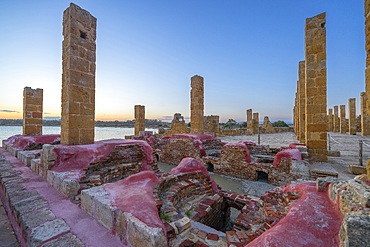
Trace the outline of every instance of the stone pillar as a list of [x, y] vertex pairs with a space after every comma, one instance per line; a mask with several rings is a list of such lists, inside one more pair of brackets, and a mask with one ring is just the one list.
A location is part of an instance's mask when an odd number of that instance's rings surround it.
[[259, 113], [253, 113], [253, 134], [258, 134], [259, 124]]
[[369, 117], [370, 115], [370, 105], [368, 101], [369, 99], [370, 101], [370, 0], [365, 0], [365, 27], [365, 36], [366, 40], [365, 44], [366, 56], [366, 60], [365, 79], [366, 101], [367, 101], [366, 106], [366, 113]]
[[340, 123], [339, 114], [339, 110], [338, 106], [334, 106], [334, 110], [333, 125], [333, 132], [339, 132], [340, 130]]
[[191, 128], [190, 133], [193, 134], [203, 134], [204, 132], [204, 78], [200, 76], [196, 75], [191, 78], [191, 114], [190, 118], [191, 124]]
[[305, 141], [305, 108], [305, 61], [300, 61], [299, 63], [298, 70], [298, 74], [299, 78], [298, 82], [299, 102], [298, 101], [299, 107], [299, 118], [300, 120], [299, 125], [299, 129], [298, 140], [302, 143], [306, 142]]
[[305, 75], [306, 85], [305, 89], [306, 107], [306, 135], [306, 144], [309, 148], [311, 157], [318, 161], [327, 161], [327, 100], [326, 77], [326, 30], [325, 26], [326, 20], [326, 13], [322, 13], [314, 17], [306, 19], [305, 34], [305, 56], [306, 66]]
[[22, 131], [23, 135], [42, 135], [42, 128], [43, 106], [43, 89], [33, 89], [29, 87], [25, 87], [23, 93], [23, 126]]
[[70, 145], [81, 144], [89, 144], [94, 143], [95, 104], [95, 82], [96, 38], [96, 19], [90, 13], [76, 5], [71, 3], [69, 8], [64, 11], [63, 22], [63, 50], [62, 57], [63, 61], [62, 66], [63, 71], [62, 78], [62, 108], [61, 131], [61, 143]]
[[247, 117], [247, 131], [252, 134], [253, 134], [253, 114], [252, 109], [247, 109], [246, 113]]
[[299, 99], [298, 84], [298, 80], [297, 82], [297, 91], [295, 95], [295, 103], [293, 111], [294, 113], [294, 131], [296, 136], [298, 136], [299, 132], [300, 119], [299, 118], [299, 106], [298, 108], [299, 103]]
[[360, 97], [360, 105], [361, 123], [361, 130], [362, 136], [369, 136], [370, 134], [370, 118], [368, 114], [366, 113], [367, 107], [367, 97], [365, 92], [361, 92]]
[[329, 109], [328, 120], [328, 130], [329, 132], [333, 132], [333, 120], [334, 118], [333, 113], [333, 109], [331, 108]]
[[356, 133], [357, 128], [356, 111], [356, 99], [354, 98], [350, 98], [348, 102], [348, 107], [349, 115], [348, 113], [349, 119], [349, 134], [351, 135], [355, 135]]
[[135, 120], [134, 129], [134, 135], [137, 136], [140, 134], [140, 131], [145, 131], [145, 106], [141, 105], [135, 105], [134, 108], [134, 116]]
[[346, 114], [345, 105], [340, 105], [340, 133], [345, 134], [347, 131]]

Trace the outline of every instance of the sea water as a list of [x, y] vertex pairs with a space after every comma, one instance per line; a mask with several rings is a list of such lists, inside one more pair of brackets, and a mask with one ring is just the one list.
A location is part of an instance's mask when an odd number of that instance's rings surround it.
[[[118, 138], [123, 139], [126, 137], [124, 136], [133, 135], [134, 133], [134, 128], [111, 127], [95, 127], [95, 141]], [[0, 142], [14, 135], [22, 134], [22, 126], [0, 126]], [[44, 135], [49, 134], [60, 134], [60, 126], [43, 126], [43, 133]], [[153, 133], [157, 133], [159, 131], [156, 129], [147, 128], [144, 130], [149, 131], [153, 131]]]

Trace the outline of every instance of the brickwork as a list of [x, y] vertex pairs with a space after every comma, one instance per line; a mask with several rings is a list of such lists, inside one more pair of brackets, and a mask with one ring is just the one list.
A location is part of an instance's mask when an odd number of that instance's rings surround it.
[[140, 131], [145, 131], [145, 106], [141, 105], [135, 105], [134, 108], [135, 113], [134, 114], [135, 121], [134, 128], [134, 135], [137, 136], [140, 134]]
[[306, 142], [305, 141], [305, 91], [305, 61], [301, 61], [299, 62], [298, 73], [299, 78], [298, 83], [298, 95], [299, 99], [298, 104], [298, 112], [300, 121], [299, 122], [299, 132], [297, 136], [298, 140], [302, 143]]
[[210, 115], [212, 116], [205, 116], [204, 119], [204, 131], [208, 133], [213, 133], [215, 137], [219, 135], [220, 130], [219, 125], [219, 116], [215, 115]]
[[333, 132], [339, 132], [340, 130], [340, 125], [339, 110], [338, 106], [334, 106], [333, 110], [334, 109], [333, 125]]
[[367, 113], [367, 97], [365, 92], [361, 92], [360, 97], [360, 114], [361, 120], [360, 118], [361, 124], [361, 132], [362, 136], [370, 136], [370, 118], [368, 114]]
[[171, 138], [167, 140], [167, 141], [164, 145], [161, 154], [160, 158], [161, 162], [167, 163], [169, 164], [178, 165], [183, 158], [185, 158], [190, 157], [198, 159], [201, 157], [201, 149], [196, 145], [197, 141], [200, 142], [200, 140], [193, 140], [190, 138]]
[[327, 161], [327, 105], [326, 72], [326, 30], [325, 26], [326, 20], [326, 13], [322, 13], [314, 17], [306, 19], [305, 34], [305, 53], [306, 69], [305, 67], [306, 83], [305, 95], [306, 101], [306, 122], [305, 120], [306, 128], [306, 144], [308, 147], [312, 158], [319, 161]]
[[171, 129], [166, 132], [165, 135], [166, 136], [170, 136], [174, 134], [188, 134], [189, 132], [189, 130], [187, 126], [183, 117], [180, 113], [176, 113], [175, 112], [174, 117], [171, 123]]
[[329, 132], [333, 132], [334, 128], [333, 121], [334, 120], [333, 109], [331, 108], [329, 108], [328, 121], [328, 130]]
[[42, 128], [43, 106], [43, 89], [33, 89], [29, 87], [25, 87], [23, 93], [23, 122], [22, 135], [42, 135]]
[[96, 38], [96, 19], [90, 13], [71, 3], [69, 8], [65, 10], [63, 18], [63, 50], [62, 57], [63, 61], [62, 66], [63, 71], [62, 78], [62, 108], [61, 131], [61, 143], [70, 145], [81, 144], [89, 144], [94, 143], [95, 100], [95, 82]]
[[190, 133], [193, 134], [203, 134], [204, 132], [204, 78], [200, 76], [196, 75], [191, 78], [191, 113], [190, 117], [191, 125]]
[[253, 113], [252, 109], [248, 109], [246, 110], [247, 124], [247, 129], [250, 134], [253, 134]]
[[346, 114], [345, 105], [340, 105], [340, 133], [344, 134], [346, 133], [348, 129], [347, 127]]
[[352, 135], [356, 134], [357, 127], [356, 112], [356, 99], [354, 98], [350, 98], [348, 102], [348, 109], [349, 115], [348, 113], [349, 119], [349, 134]]

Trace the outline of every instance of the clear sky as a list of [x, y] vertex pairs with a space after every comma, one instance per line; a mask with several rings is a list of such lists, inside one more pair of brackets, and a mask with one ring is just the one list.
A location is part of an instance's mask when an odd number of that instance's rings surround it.
[[[73, 2], [97, 17], [96, 120], [122, 120], [133, 119], [134, 104], [143, 104], [146, 108], [146, 118], [171, 119], [174, 113], [179, 112], [187, 118], [190, 114], [190, 77], [197, 74], [205, 77], [205, 115], [220, 115], [222, 123], [232, 118], [238, 121], [245, 121], [247, 108], [260, 113], [260, 121], [267, 114], [272, 121], [280, 119], [291, 122], [298, 74], [298, 62], [304, 59], [304, 29], [305, 19], [327, 11], [327, 43], [328, 107], [348, 103], [348, 98], [355, 97], [359, 106], [359, 93], [364, 91], [365, 45], [363, 0], [178, 0], [102, 1], [77, 0]], [[0, 6], [0, 118], [22, 118], [22, 93], [25, 86], [44, 89], [44, 117], [61, 116], [61, 79], [62, 20], [63, 12], [69, 5], [70, 1], [30, 0], [6, 1], [2, 0]]]

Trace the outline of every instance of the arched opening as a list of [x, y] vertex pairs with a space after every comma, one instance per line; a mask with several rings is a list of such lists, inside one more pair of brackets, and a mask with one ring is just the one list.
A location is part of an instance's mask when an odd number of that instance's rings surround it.
[[207, 164], [207, 171], [212, 172], [214, 172], [214, 166], [211, 162], [207, 162], [206, 166]]
[[267, 184], [268, 180], [268, 174], [265, 172], [261, 171], [257, 171], [257, 181], [266, 182]]
[[156, 154], [154, 155], [156, 162], [159, 162], [160, 158], [159, 154]]

